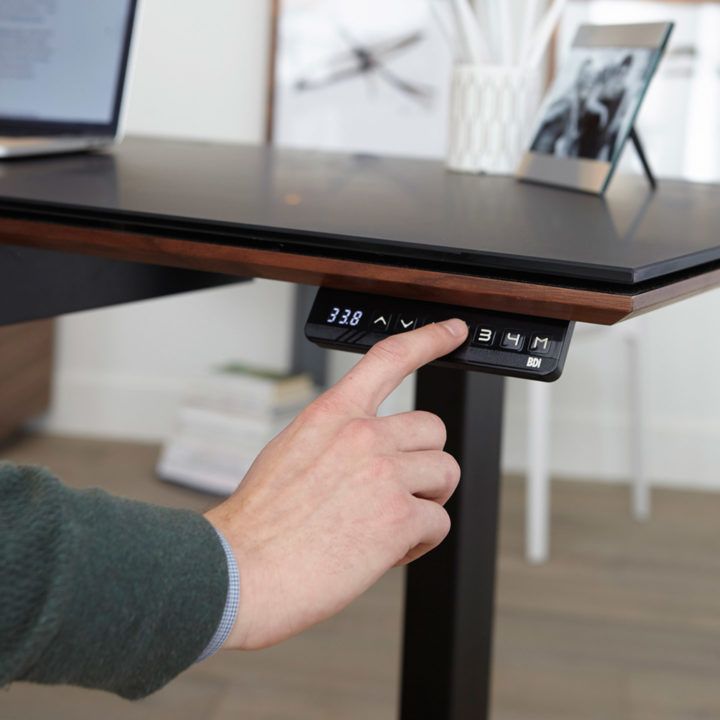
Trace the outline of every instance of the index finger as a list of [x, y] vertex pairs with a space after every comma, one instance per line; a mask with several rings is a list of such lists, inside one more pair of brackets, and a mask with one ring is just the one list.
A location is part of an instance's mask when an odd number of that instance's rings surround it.
[[330, 391], [334, 394], [343, 397], [369, 414], [375, 414], [380, 404], [401, 383], [403, 379], [424, 365], [449, 353], [464, 342], [468, 333], [468, 327], [465, 322], [459, 319], [452, 319], [443, 322], [430, 324], [413, 331], [391, 336], [373, 346], [368, 352]]

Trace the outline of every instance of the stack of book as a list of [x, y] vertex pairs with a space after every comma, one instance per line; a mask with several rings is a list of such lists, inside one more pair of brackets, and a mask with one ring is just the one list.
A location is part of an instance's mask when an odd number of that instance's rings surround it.
[[175, 430], [163, 446], [157, 469], [158, 474], [162, 479], [216, 494], [229, 495], [235, 490], [258, 454], [317, 394], [311, 379], [306, 374], [286, 375], [230, 364], [212, 374], [194, 381], [180, 410]]

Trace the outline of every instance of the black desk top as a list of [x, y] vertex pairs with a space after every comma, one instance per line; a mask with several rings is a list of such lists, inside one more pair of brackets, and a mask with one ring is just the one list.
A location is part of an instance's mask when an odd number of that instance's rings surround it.
[[447, 173], [441, 163], [235, 146], [131, 139], [109, 154], [70, 156], [7, 162], [0, 164], [0, 212], [36, 219], [52, 217], [105, 226], [138, 227], [175, 234], [179, 228], [196, 240], [292, 250], [301, 253], [463, 273], [591, 283], [624, 289], [674, 273], [708, 267], [720, 260], [720, 186], [662, 180], [656, 193], [651, 192], [643, 178], [617, 176], [606, 199], [516, 182], [512, 179]]

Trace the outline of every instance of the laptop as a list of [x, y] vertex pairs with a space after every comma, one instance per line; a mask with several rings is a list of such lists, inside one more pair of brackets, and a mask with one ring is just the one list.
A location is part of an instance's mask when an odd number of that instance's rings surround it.
[[47, 2], [32, 0], [15, 0], [7, 4], [0, 0], [0, 35], [3, 45], [0, 55], [0, 158], [6, 158], [72, 152], [105, 147], [119, 141], [121, 134], [121, 119], [137, 0], [54, 0]]

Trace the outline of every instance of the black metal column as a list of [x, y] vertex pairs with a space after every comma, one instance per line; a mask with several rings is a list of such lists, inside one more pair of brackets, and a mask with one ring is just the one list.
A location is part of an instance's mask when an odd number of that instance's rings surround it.
[[500, 454], [504, 381], [502, 377], [427, 366], [418, 372], [415, 407], [436, 413], [445, 421], [448, 432], [447, 450], [457, 458], [463, 470], [460, 486], [448, 505], [453, 524], [450, 535], [440, 547], [409, 567], [407, 572], [401, 703], [400, 720], [484, 720], [489, 716], [499, 496]]

